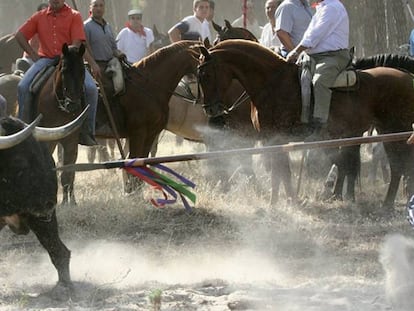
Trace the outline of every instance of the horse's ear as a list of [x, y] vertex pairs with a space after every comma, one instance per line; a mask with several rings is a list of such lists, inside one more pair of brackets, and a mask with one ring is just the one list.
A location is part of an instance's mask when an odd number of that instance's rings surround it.
[[64, 55], [68, 54], [69, 50], [68, 44], [66, 43], [64, 43], [62, 47], [62, 52]]
[[155, 24], [154, 24], [152, 29], [153, 31], [154, 37], [158, 37], [159, 36], [159, 32]]
[[207, 36], [204, 40], [204, 42], [203, 42], [205, 47], [208, 49], [211, 48], [211, 44], [208, 37]]
[[222, 27], [221, 26], [217, 24], [212, 20], [211, 22], [212, 22], [213, 27], [216, 32], [220, 33], [222, 31]]
[[205, 46], [201, 46], [201, 44], [199, 47], [200, 51], [203, 55], [205, 57], [205, 61], [211, 60], [212, 56], [211, 58], [211, 55], [208, 50]]
[[85, 45], [86, 44], [82, 43], [79, 48], [79, 53], [82, 57], [84, 55], [85, 51]]
[[233, 27], [229, 21], [225, 19], [224, 22], [225, 20], [225, 25], [229, 30], [233, 28]]

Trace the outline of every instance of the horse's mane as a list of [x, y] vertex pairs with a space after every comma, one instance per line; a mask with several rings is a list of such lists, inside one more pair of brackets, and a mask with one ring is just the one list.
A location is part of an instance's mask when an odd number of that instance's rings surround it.
[[285, 59], [270, 49], [256, 42], [242, 39], [233, 39], [231, 40], [226, 40], [220, 42], [210, 50], [211, 52], [218, 51], [224, 48], [227, 50], [232, 50], [232, 52], [240, 54], [240, 53], [245, 54], [245, 58], [258, 58], [261, 63], [265, 63], [268, 65], [273, 66], [281, 62], [287, 63]]
[[380, 54], [364, 58], [359, 58], [352, 60], [352, 64], [354, 68], [362, 70], [371, 68], [376, 67], [390, 67], [398, 69], [402, 69], [414, 73], [414, 58], [408, 56], [404, 56], [396, 54]]
[[184, 40], [169, 45], [165, 47], [161, 48], [150, 55], [147, 56], [142, 59], [138, 62], [133, 65], [135, 67], [142, 67], [154, 65], [154, 64], [159, 63], [159, 59], [163, 59], [170, 58], [169, 56], [177, 53], [177, 51], [181, 51], [184, 50], [189, 47], [196, 44], [200, 44], [200, 42], [196, 41], [188, 41]]

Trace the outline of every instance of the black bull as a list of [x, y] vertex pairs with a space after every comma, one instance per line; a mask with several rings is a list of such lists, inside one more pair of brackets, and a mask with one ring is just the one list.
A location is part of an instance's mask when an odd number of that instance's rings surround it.
[[[57, 201], [57, 179], [54, 161], [45, 144], [38, 141], [31, 135], [16, 146], [2, 148], [0, 143], [0, 230], [7, 225], [17, 234], [27, 234], [31, 229], [47, 252], [58, 272], [59, 285], [70, 287], [71, 283], [69, 270], [70, 252], [59, 237], [55, 208]], [[0, 138], [4, 138], [21, 131], [24, 127], [24, 123], [14, 118], [0, 118]]]

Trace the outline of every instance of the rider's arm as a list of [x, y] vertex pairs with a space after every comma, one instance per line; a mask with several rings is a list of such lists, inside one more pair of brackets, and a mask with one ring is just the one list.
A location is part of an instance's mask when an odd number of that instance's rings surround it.
[[96, 79], [100, 79], [101, 77], [101, 73], [99, 65], [96, 62], [92, 55], [90, 46], [88, 42], [86, 40], [84, 43], [86, 47], [84, 57], [85, 61], [86, 60], [90, 67], [91, 71], [93, 75]]
[[38, 52], [34, 50], [25, 37], [20, 31], [17, 31], [15, 35], [15, 38], [24, 51], [26, 52], [33, 61], [37, 61], [39, 58]]
[[291, 39], [291, 37], [289, 33], [281, 29], [278, 29], [276, 33], [279, 39], [287, 51], [289, 52], [294, 49], [295, 46], [294, 45]]

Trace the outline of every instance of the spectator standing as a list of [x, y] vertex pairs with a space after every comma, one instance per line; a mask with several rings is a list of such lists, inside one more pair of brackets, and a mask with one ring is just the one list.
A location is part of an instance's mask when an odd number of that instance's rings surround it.
[[277, 7], [281, 4], [282, 0], [267, 0], [265, 4], [265, 12], [268, 22], [263, 28], [261, 36], [259, 42], [266, 47], [271, 48], [276, 50], [280, 47], [281, 43], [276, 33], [275, 28], [275, 14]]
[[209, 11], [208, 15], [204, 21], [202, 25], [208, 28], [204, 30], [204, 32], [209, 34], [208, 37], [210, 44], [212, 44], [215, 38], [214, 36], [215, 32], [212, 22], [214, 18], [215, 10], [215, 3], [213, 0], [209, 0]]
[[[247, 0], [245, 5], [244, 6], [244, 1], [241, 1], [241, 6], [243, 14], [238, 18], [232, 22], [232, 26], [237, 27], [244, 27], [252, 33], [256, 38], [260, 38], [262, 32], [262, 28], [260, 27], [254, 11], [254, 5], [253, 1], [249, 0]], [[246, 21], [246, 25], [244, 25], [244, 21]]]
[[285, 58], [289, 52], [300, 42], [305, 32], [308, 27], [313, 15], [312, 11], [307, 0], [284, 0], [276, 10], [275, 15], [275, 30], [279, 39], [281, 42], [281, 53]]
[[298, 55], [304, 51], [309, 55], [314, 64], [313, 66], [314, 70], [312, 81], [314, 91], [315, 105], [313, 115], [312, 125], [314, 132], [308, 139], [310, 141], [320, 139], [321, 130], [326, 127], [328, 119], [332, 92], [330, 88], [332, 87], [339, 73], [346, 68], [350, 61], [349, 44], [349, 18], [346, 9], [340, 0], [317, 0], [316, 13], [312, 18], [311, 22], [299, 44], [287, 55], [287, 62], [296, 62]]
[[90, 49], [92, 56], [99, 67], [99, 73], [95, 73], [101, 80], [104, 85], [105, 91], [109, 92], [109, 94], [113, 94], [113, 82], [105, 75], [105, 71], [110, 60], [114, 57], [121, 57], [125, 55], [117, 49], [117, 45], [115, 41], [115, 37], [111, 25], [104, 19], [105, 9], [105, 0], [90, 0], [90, 16], [84, 23], [84, 27], [88, 45]]
[[180, 40], [199, 40], [204, 41], [204, 39], [210, 37], [210, 33], [209, 28], [204, 23], [209, 14], [210, 10], [210, 0], [193, 0], [193, 15], [185, 17], [185, 18], [171, 28], [168, 32], [171, 42], [176, 42]]
[[[82, 18], [79, 12], [73, 9], [66, 4], [64, 0], [49, 0], [49, 4], [48, 8], [34, 13], [17, 31], [15, 35], [17, 41], [23, 49], [30, 57], [34, 63], [28, 70], [18, 85], [18, 93], [19, 117], [25, 121], [30, 122], [29, 118], [33, 103], [29, 87], [34, 77], [45, 67], [53, 63], [56, 57], [60, 57], [62, 51], [62, 47], [65, 43], [69, 45], [79, 46], [86, 41]], [[94, 80], [89, 72], [85, 69], [85, 92], [86, 102], [89, 106], [88, 116], [82, 127], [79, 142], [81, 144], [91, 146], [97, 144], [94, 138], [95, 122], [95, 117], [98, 99], [98, 90]], [[91, 68], [92, 73], [99, 72], [99, 68], [87, 50], [84, 56]], [[35, 51], [29, 43], [29, 40], [37, 34], [39, 38], [39, 50]]]
[[125, 28], [121, 29], [121, 30], [116, 38], [118, 48], [121, 52], [125, 54], [127, 59], [129, 63], [134, 63], [140, 60], [154, 51], [152, 44], [154, 41], [154, 35], [152, 29], [145, 27], [142, 23], [142, 18], [143, 14], [140, 9], [133, 9], [128, 12], [128, 21]]

